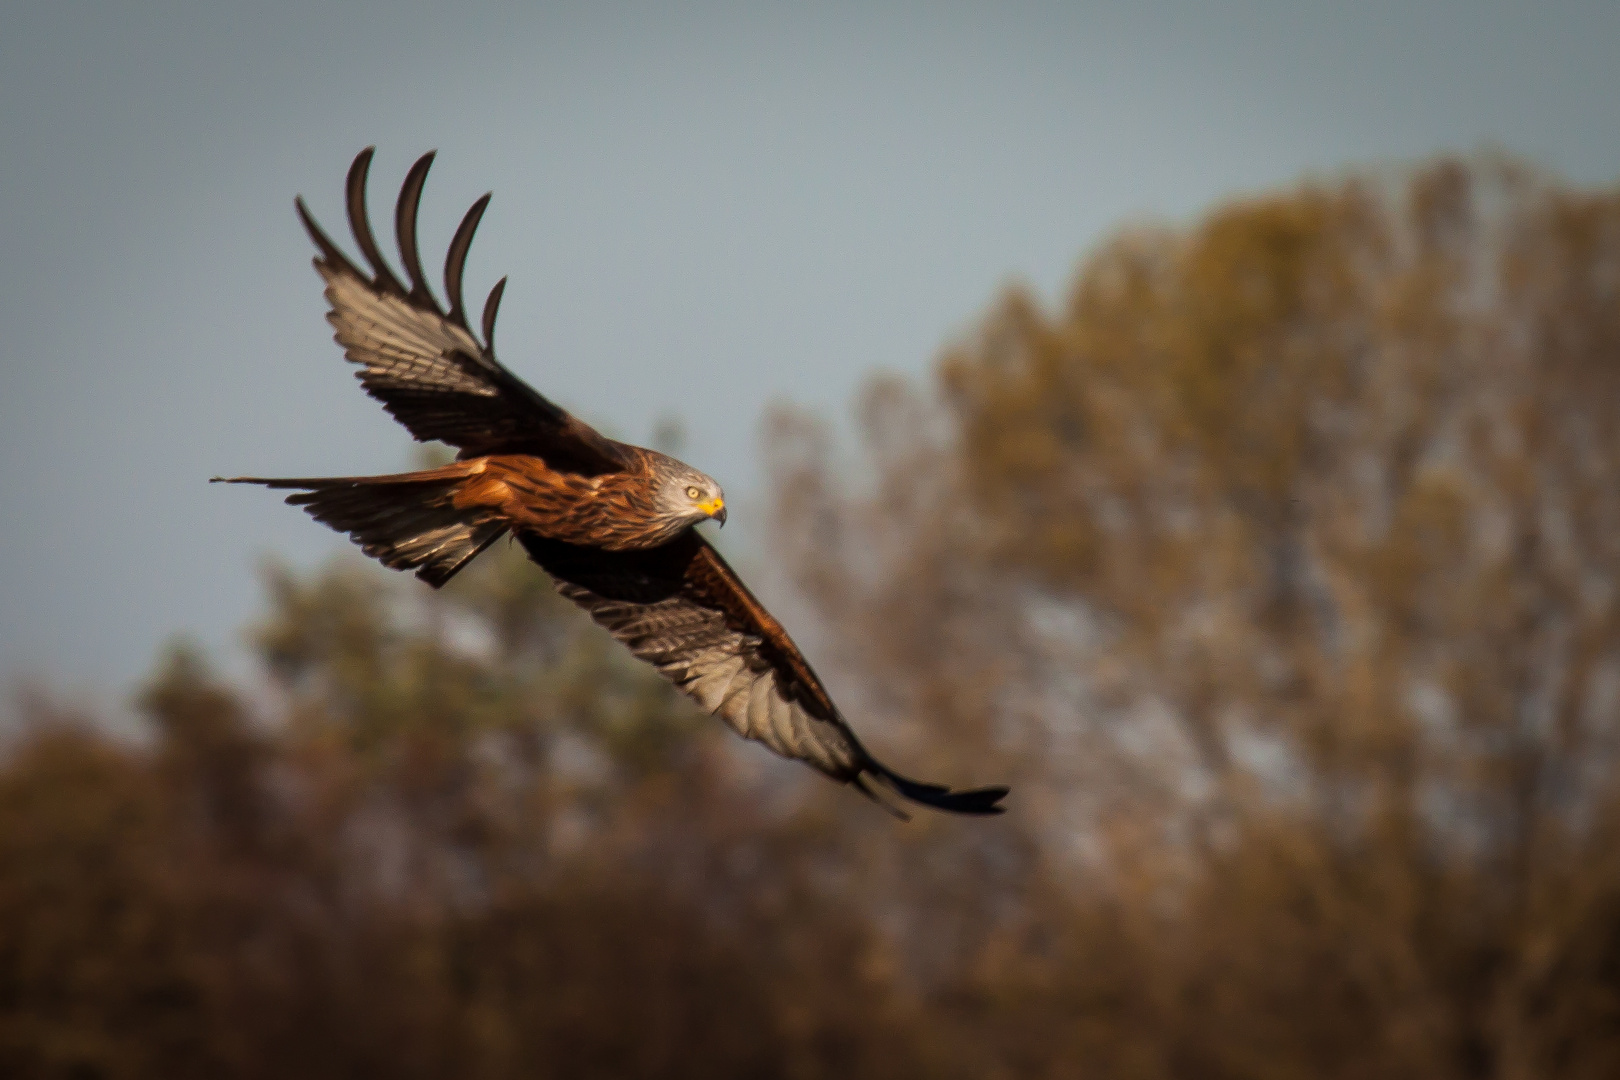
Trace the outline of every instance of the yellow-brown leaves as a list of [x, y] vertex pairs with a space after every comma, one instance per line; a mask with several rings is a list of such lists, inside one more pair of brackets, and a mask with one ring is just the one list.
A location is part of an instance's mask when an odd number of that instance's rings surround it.
[[1569, 191], [1499, 162], [1441, 162], [1399, 182], [1350, 179], [1234, 203], [1183, 229], [1124, 233], [1087, 260], [1058, 312], [1013, 289], [941, 363], [937, 396], [893, 378], [872, 386], [860, 414], [861, 469], [847, 470], [823, 424], [783, 409], [767, 428], [776, 516], [770, 561], [800, 586], [797, 608], [769, 575], [752, 576], [815, 661], [867, 744], [930, 777], [1010, 779], [1009, 814], [980, 823], [929, 815], [900, 829], [851, 794], [771, 771], [560, 602], [518, 552], [498, 546], [441, 592], [395, 591], [353, 574], [271, 575], [271, 609], [256, 638], [271, 677], [270, 729], [181, 653], [150, 687], [151, 747], [48, 729], [0, 764], [0, 1074], [23, 1076], [704, 1076], [1345, 1080], [1612, 1079], [1620, 1065], [1620, 194]]
[[[876, 491], [927, 490], [929, 497], [842, 503], [824, 471], [816, 511], [854, 537], [888, 536], [888, 544], [840, 548], [870, 584], [822, 607], [855, 670], [902, 722], [975, 738], [1011, 759], [1018, 806], [1051, 852], [1068, 852], [1083, 869], [989, 944], [968, 983], [1011, 1034], [993, 1058], [1010, 1075], [1069, 1075], [1032, 1045], [1107, 1075], [1272, 1077], [1605, 1076], [1620, 1058], [1614, 934], [1595, 931], [1597, 911], [1620, 912], [1614, 809], [1620, 789], [1620, 353], [1620, 195], [1569, 191], [1511, 162], [1443, 160], [1409, 174], [1322, 182], [1221, 207], [1188, 228], [1126, 232], [1086, 260], [1061, 311], [1011, 289], [941, 361], [938, 386], [948, 430], [923, 457], [889, 447], [872, 464]], [[837, 564], [806, 549], [798, 570], [836, 579]], [[1583, 933], [1610, 959], [1604, 971], [1580, 959]], [[1134, 925], [1108, 924], [1111, 902], [1142, 916]]]

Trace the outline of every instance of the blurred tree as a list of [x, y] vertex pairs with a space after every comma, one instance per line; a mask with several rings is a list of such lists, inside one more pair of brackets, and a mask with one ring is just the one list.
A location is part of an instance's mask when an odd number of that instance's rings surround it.
[[[845, 644], [840, 660], [905, 723], [947, 728], [927, 742], [1025, 754], [1020, 803], [1051, 851], [1073, 850], [1133, 907], [1170, 910], [1137, 963], [1175, 979], [1123, 1011], [1163, 1027], [1104, 1039], [1139, 1046], [1116, 1066], [1126, 1072], [1247, 1076], [1605, 1075], [1620, 1067], [1613, 975], [1554, 990], [1593, 1022], [1544, 1031], [1548, 986], [1527, 972], [1613, 946], [1582, 917], [1551, 915], [1570, 874], [1612, 898], [1615, 751], [1620, 715], [1620, 195], [1570, 192], [1512, 163], [1441, 161], [1397, 185], [1360, 179], [1227, 205], [1193, 229], [1128, 232], [1087, 261], [1059, 314], [1014, 289], [941, 364], [939, 405], [900, 384], [875, 385], [866, 410], [871, 490], [841, 491], [811, 422], [788, 414], [775, 422], [783, 546], [796, 555], [800, 582]], [[1096, 917], [1033, 911], [1035, 934], [1063, 940]], [[1124, 946], [1092, 938], [1074, 946], [1076, 966]]]
[[1620, 1069], [1620, 192], [1573, 192], [1511, 163], [1442, 161], [1400, 180], [1357, 178], [1227, 205], [1191, 228], [1126, 232], [1087, 260], [1057, 312], [1014, 289], [944, 359], [933, 390], [881, 379], [865, 395], [860, 487], [815, 419], [781, 411], [769, 429], [776, 548], [810, 607], [793, 622], [867, 740], [929, 776], [1013, 775], [1013, 812], [989, 823], [925, 817], [907, 826], [727, 735], [559, 599], [518, 549], [499, 544], [441, 593], [348, 559], [312, 574], [267, 570], [268, 611], [253, 633], [269, 679], [253, 696], [224, 684], [185, 646], [165, 656], [140, 698], [151, 737], [122, 743], [42, 703], [0, 759], [0, 1075], [23, 1077], [629, 1077], [1612, 1078]]

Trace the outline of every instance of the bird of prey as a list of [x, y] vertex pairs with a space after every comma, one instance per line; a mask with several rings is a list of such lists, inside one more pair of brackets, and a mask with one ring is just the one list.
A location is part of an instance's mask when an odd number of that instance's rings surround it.
[[793, 641], [694, 525], [727, 519], [724, 497], [717, 481], [670, 456], [605, 437], [527, 385], [495, 359], [494, 324], [506, 279], [495, 284], [482, 311], [482, 343], [473, 333], [463, 304], [462, 279], [469, 246], [491, 195], [476, 200], [454, 234], [443, 269], [447, 309], [440, 307], [425, 278], [417, 244], [417, 209], [434, 153], [423, 155], [409, 171], [397, 202], [394, 222], [406, 283], [393, 274], [380, 252], [366, 210], [366, 183], [374, 148], [367, 148], [352, 163], [347, 180], [347, 214], [355, 243], [371, 270], [363, 271], [318, 226], [300, 197], [295, 207], [315, 246], [335, 334], [363, 387], [420, 441], [438, 440], [459, 449], [454, 463], [397, 475], [287, 479], [244, 477], [214, 479], [295, 490], [286, 500], [359, 544], [367, 555], [439, 588], [495, 540], [510, 531], [565, 596], [673, 684], [742, 735], [855, 788], [902, 818], [906, 815], [885, 793], [941, 810], [978, 815], [999, 813], [1006, 786], [959, 790], [909, 779], [882, 764], [862, 745]]

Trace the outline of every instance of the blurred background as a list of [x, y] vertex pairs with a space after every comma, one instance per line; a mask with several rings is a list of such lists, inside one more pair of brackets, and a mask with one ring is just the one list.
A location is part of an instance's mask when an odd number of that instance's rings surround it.
[[[0, 36], [0, 630], [0, 1075], [24, 1077], [1612, 1077], [1620, 1074], [1620, 9], [1609, 4], [863, 5], [53, 5], [9, 4]], [[666, 447], [725, 482], [734, 513], [723, 545], [816, 663], [869, 745], [906, 772], [958, 783], [1012, 783], [1007, 816], [895, 823], [855, 795], [730, 737], [559, 600], [517, 548], [496, 547], [440, 594], [366, 563], [347, 543], [262, 491], [209, 489], [208, 475], [372, 473], [411, 468], [423, 451], [353, 384], [331, 339], [292, 195], [339, 234], [343, 170], [373, 142], [372, 205], [387, 208], [410, 160], [439, 148], [423, 208], [423, 251], [440, 253], [468, 203], [496, 191], [469, 265], [470, 295], [510, 273], [499, 339], [508, 366], [611, 435]]]

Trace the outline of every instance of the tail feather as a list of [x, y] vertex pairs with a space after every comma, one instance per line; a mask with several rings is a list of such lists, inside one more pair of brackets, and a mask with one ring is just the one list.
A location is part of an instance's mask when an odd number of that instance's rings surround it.
[[390, 476], [309, 478], [214, 477], [213, 482], [248, 483], [279, 489], [297, 489], [285, 502], [304, 508], [312, 517], [349, 536], [368, 555], [395, 569], [414, 569], [417, 577], [437, 588], [449, 581], [463, 566], [507, 531], [507, 523], [487, 510], [455, 507], [453, 495], [468, 471], [457, 464], [438, 469]]

